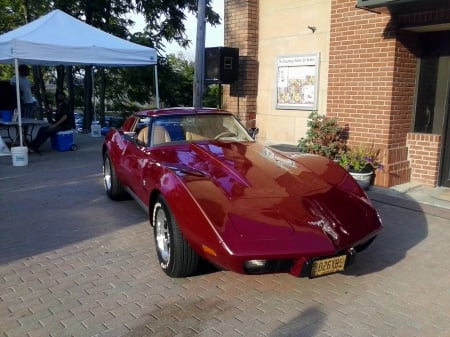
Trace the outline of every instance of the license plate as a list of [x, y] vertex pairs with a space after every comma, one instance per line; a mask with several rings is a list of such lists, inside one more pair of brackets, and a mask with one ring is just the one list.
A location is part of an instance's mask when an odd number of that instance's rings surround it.
[[318, 260], [314, 261], [312, 266], [311, 273], [311, 277], [315, 277], [343, 271], [345, 267], [346, 255], [336, 257]]

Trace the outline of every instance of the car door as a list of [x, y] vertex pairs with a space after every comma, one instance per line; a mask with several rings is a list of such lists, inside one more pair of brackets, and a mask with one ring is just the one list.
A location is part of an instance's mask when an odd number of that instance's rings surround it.
[[147, 200], [146, 192], [143, 185], [143, 171], [148, 161], [148, 141], [149, 123], [145, 123], [137, 122], [134, 130], [135, 134], [127, 143], [123, 151], [121, 168], [123, 171], [123, 176], [127, 186], [128, 186], [132, 193], [145, 203]]

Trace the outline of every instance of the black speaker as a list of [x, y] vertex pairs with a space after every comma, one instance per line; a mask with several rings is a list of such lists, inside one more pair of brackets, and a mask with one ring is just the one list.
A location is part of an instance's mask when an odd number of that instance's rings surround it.
[[212, 48], [205, 48], [205, 80], [213, 83], [232, 84], [238, 80], [239, 70], [239, 48], [221, 47], [214, 47]]

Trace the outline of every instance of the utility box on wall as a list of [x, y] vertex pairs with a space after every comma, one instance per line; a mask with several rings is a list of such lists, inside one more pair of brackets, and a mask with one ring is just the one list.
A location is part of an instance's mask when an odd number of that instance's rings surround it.
[[205, 48], [205, 81], [212, 83], [230, 84], [234, 83], [238, 80], [239, 70], [239, 48], [221, 47], [215, 47], [211, 48]]

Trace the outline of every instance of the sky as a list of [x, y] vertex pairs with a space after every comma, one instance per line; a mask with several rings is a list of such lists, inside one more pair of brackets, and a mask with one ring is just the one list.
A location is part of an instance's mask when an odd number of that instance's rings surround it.
[[[197, 28], [197, 18], [189, 13], [188, 18], [185, 23], [187, 36], [189, 37], [192, 42], [190, 47], [188, 49], [184, 49], [175, 43], [167, 44], [166, 47], [166, 54], [174, 54], [178, 55], [180, 52], [188, 59], [195, 60], [195, 54], [196, 36]], [[213, 27], [209, 24], [206, 24], [205, 33], [205, 47], [216, 47], [223, 46], [224, 40], [224, 35], [223, 24]], [[224, 0], [212, 0], [212, 8], [220, 15], [222, 23], [223, 23], [224, 5]], [[132, 18], [136, 21], [135, 30], [140, 30], [144, 26], [144, 22], [142, 18], [138, 16]]]

